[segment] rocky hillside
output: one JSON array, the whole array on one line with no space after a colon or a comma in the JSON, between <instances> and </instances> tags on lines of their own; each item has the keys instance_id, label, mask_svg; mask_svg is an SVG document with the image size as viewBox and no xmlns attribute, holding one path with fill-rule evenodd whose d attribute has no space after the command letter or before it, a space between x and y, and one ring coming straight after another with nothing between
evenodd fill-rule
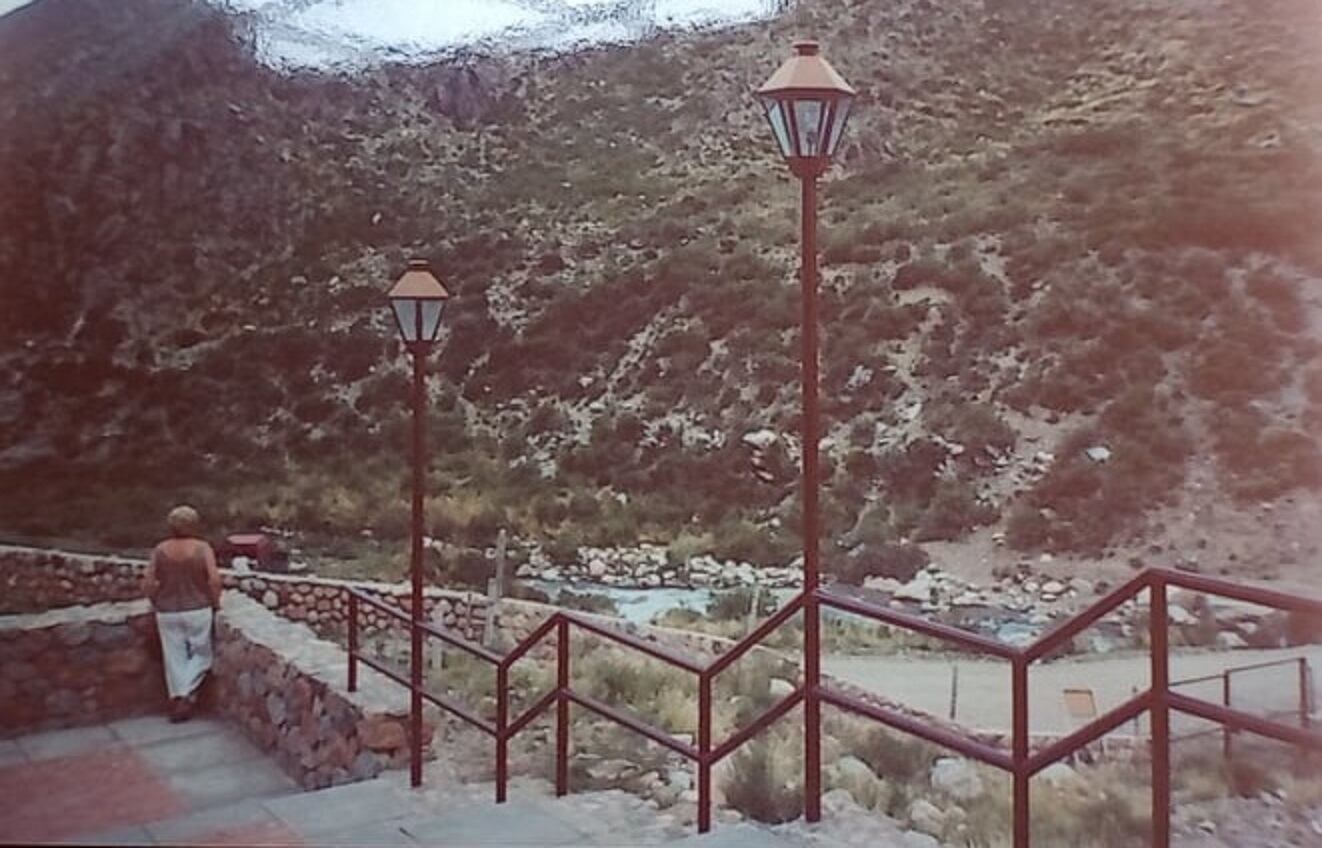
<instances>
[{"instance_id":1,"label":"rocky hillside","mask_svg":"<svg viewBox=\"0 0 1322 848\"><path fill-rule=\"evenodd\" d=\"M1322 62L1315 45L1322 9L1310 0L1072 0L1044 7L1030 0L806 0L778 20L554 57L471 57L430 65L384 65L349 76L272 70L255 61L248 21L187 0L41 0L0 20L0 361L0 525L7 533L140 543L172 500L192 499L222 526L267 522L345 538L398 538L405 529L406 364L384 310L383 293L411 255L430 257L455 295L432 383L430 533L463 543L484 544L503 525L566 556L580 543L666 542L677 557L708 551L762 562L787 561L797 543L797 192L749 95L802 33L814 33L861 96L840 163L823 185L823 363L831 568L853 577L913 559L904 545L996 539L1011 550L1147 558L1267 573L1316 553L1322 377L1319 348L1322 260Z\"/></svg>"}]
</instances>

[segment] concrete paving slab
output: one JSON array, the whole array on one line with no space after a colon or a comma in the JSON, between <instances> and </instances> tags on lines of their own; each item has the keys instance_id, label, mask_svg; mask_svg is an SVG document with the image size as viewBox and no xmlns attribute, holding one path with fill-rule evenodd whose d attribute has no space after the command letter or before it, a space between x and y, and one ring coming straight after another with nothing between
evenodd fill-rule
<instances>
[{"instance_id":1,"label":"concrete paving slab","mask_svg":"<svg viewBox=\"0 0 1322 848\"><path fill-rule=\"evenodd\" d=\"M42 843L143 824L186 813L189 806L170 789L151 768L126 747L118 743L111 748L80 755L17 765L0 771L0 839L23 843Z\"/></svg>"},{"instance_id":2,"label":"concrete paving slab","mask_svg":"<svg viewBox=\"0 0 1322 848\"><path fill-rule=\"evenodd\" d=\"M117 738L130 745L144 745L168 739L175 739L211 733L227 726L223 721L205 717L196 717L185 722L171 723L165 715L149 715L120 720L109 723L107 727Z\"/></svg>"},{"instance_id":3,"label":"concrete paving slab","mask_svg":"<svg viewBox=\"0 0 1322 848\"><path fill-rule=\"evenodd\" d=\"M89 834L82 834L73 839L69 840L70 844L101 846L123 846L127 848L134 848L138 846L153 846L158 844L143 826L129 826L116 828Z\"/></svg>"},{"instance_id":4,"label":"concrete paving slab","mask_svg":"<svg viewBox=\"0 0 1322 848\"><path fill-rule=\"evenodd\" d=\"M215 831L200 834L171 844L182 845L213 846L227 845L250 847L257 846L268 848L275 846L299 846L305 844L298 835L279 823L262 823L233 827L224 827Z\"/></svg>"},{"instance_id":5,"label":"concrete paving slab","mask_svg":"<svg viewBox=\"0 0 1322 848\"><path fill-rule=\"evenodd\" d=\"M175 818L147 824L145 828L150 837L160 844L176 844L224 829L240 828L257 825L278 825L278 821L263 805L261 799L246 799L235 803L216 807Z\"/></svg>"},{"instance_id":6,"label":"concrete paving slab","mask_svg":"<svg viewBox=\"0 0 1322 848\"><path fill-rule=\"evenodd\" d=\"M92 725L90 726L48 731L19 737L16 742L20 750L32 761L45 760L82 754L112 747L118 740L105 725Z\"/></svg>"},{"instance_id":7,"label":"concrete paving slab","mask_svg":"<svg viewBox=\"0 0 1322 848\"><path fill-rule=\"evenodd\" d=\"M137 747L138 755L159 771L168 774L198 770L202 768L239 763L264 758L263 752L237 731L221 726L202 734L166 739Z\"/></svg>"},{"instance_id":8,"label":"concrete paving slab","mask_svg":"<svg viewBox=\"0 0 1322 848\"><path fill-rule=\"evenodd\" d=\"M731 825L717 825L708 834L696 834L677 840L665 843L666 848L803 848L804 842L773 833L768 829L744 822Z\"/></svg>"},{"instance_id":9,"label":"concrete paving slab","mask_svg":"<svg viewBox=\"0 0 1322 848\"><path fill-rule=\"evenodd\" d=\"M431 845L496 846L580 846L590 842L587 835L539 807L525 801L513 800L497 809L470 807L419 821L408 833L420 843Z\"/></svg>"},{"instance_id":10,"label":"concrete paving slab","mask_svg":"<svg viewBox=\"0 0 1322 848\"><path fill-rule=\"evenodd\" d=\"M370 824L346 830L319 834L309 840L320 846L415 846L420 843L410 836L410 828L418 824L417 818L399 818ZM443 841L443 845L458 844Z\"/></svg>"},{"instance_id":11,"label":"concrete paving slab","mask_svg":"<svg viewBox=\"0 0 1322 848\"><path fill-rule=\"evenodd\" d=\"M23 763L28 762L28 758L25 752L21 749L16 740L12 739L0 740L0 768Z\"/></svg>"},{"instance_id":12,"label":"concrete paving slab","mask_svg":"<svg viewBox=\"0 0 1322 848\"><path fill-rule=\"evenodd\" d=\"M262 805L279 819L304 836L318 837L322 834L351 830L374 823L418 813L417 805L407 794L381 780L372 780L322 790L266 800Z\"/></svg>"},{"instance_id":13,"label":"concrete paving slab","mask_svg":"<svg viewBox=\"0 0 1322 848\"><path fill-rule=\"evenodd\" d=\"M260 798L296 792L301 788L270 760L260 759L240 763L212 766L197 770L167 774L165 778L172 790L197 810L227 804L248 798Z\"/></svg>"}]
</instances>

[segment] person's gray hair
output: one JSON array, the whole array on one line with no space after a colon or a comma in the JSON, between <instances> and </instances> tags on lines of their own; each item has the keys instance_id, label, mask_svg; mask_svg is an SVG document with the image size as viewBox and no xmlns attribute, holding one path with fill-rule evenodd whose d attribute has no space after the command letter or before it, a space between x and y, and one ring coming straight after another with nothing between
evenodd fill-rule
<instances>
[{"instance_id":1,"label":"person's gray hair","mask_svg":"<svg viewBox=\"0 0 1322 848\"><path fill-rule=\"evenodd\" d=\"M193 507L186 505L180 505L173 508L167 516L167 524L172 534L180 537L197 535L200 529L201 521L199 514Z\"/></svg>"}]
</instances>

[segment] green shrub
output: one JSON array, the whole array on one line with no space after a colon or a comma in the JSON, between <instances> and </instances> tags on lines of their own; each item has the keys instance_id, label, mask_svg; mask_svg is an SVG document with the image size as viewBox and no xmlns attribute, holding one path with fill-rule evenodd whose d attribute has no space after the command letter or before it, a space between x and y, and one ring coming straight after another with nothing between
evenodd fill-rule
<instances>
[{"instance_id":1,"label":"green shrub","mask_svg":"<svg viewBox=\"0 0 1322 848\"><path fill-rule=\"evenodd\" d=\"M772 742L764 738L756 738L734 754L729 780L725 787L726 803L751 819L771 824L778 824L794 820L803 814L803 794L799 783L801 771L796 767L792 770L782 767L774 755Z\"/></svg>"},{"instance_id":2,"label":"green shrub","mask_svg":"<svg viewBox=\"0 0 1322 848\"><path fill-rule=\"evenodd\" d=\"M1128 126L1089 127L1060 135L1051 140L1049 149L1063 156L1095 158L1102 159L1128 155L1137 149L1139 142L1138 129Z\"/></svg>"},{"instance_id":3,"label":"green shrub","mask_svg":"<svg viewBox=\"0 0 1322 848\"><path fill-rule=\"evenodd\" d=\"M706 609L707 618L717 621L742 621L747 618L752 607L755 591L750 588L739 588L714 594ZM758 593L758 609L755 617L762 618L771 615L777 607L775 597L766 591Z\"/></svg>"},{"instance_id":4,"label":"green shrub","mask_svg":"<svg viewBox=\"0 0 1322 848\"><path fill-rule=\"evenodd\" d=\"M937 433L947 440L964 446L965 452L960 456L961 461L981 464L989 461L986 452L988 448L1004 453L1012 449L1016 441L1016 433L996 412L994 408L985 404L964 402L929 403L924 409L924 419L929 431Z\"/></svg>"},{"instance_id":5,"label":"green shrub","mask_svg":"<svg viewBox=\"0 0 1322 848\"><path fill-rule=\"evenodd\" d=\"M481 550L465 550L449 557L436 557L438 565L437 575L441 584L448 587L467 587L485 591L489 579L494 577L494 561L488 560Z\"/></svg>"},{"instance_id":6,"label":"green shrub","mask_svg":"<svg viewBox=\"0 0 1322 848\"><path fill-rule=\"evenodd\" d=\"M1006 526L1006 543L1015 550L1035 550L1045 547L1050 537L1050 522L1040 509L1025 501L1021 501L1011 509Z\"/></svg>"},{"instance_id":7,"label":"green shrub","mask_svg":"<svg viewBox=\"0 0 1322 848\"><path fill-rule=\"evenodd\" d=\"M938 486L928 506L918 523L915 533L916 541L954 540L963 536L977 527L991 524L999 518L997 510L992 506L979 500L969 484L956 480L943 480Z\"/></svg>"},{"instance_id":8,"label":"green shrub","mask_svg":"<svg viewBox=\"0 0 1322 848\"><path fill-rule=\"evenodd\" d=\"M767 565L783 561L792 548L792 543L782 538L782 532L759 526L744 518L732 518L721 522L713 532L713 543L711 553L718 558Z\"/></svg>"},{"instance_id":9,"label":"green shrub","mask_svg":"<svg viewBox=\"0 0 1322 848\"><path fill-rule=\"evenodd\" d=\"M556 598L555 604L566 609L602 615L619 616L619 611L617 604L607 595L589 592L579 592L563 589Z\"/></svg>"},{"instance_id":10,"label":"green shrub","mask_svg":"<svg viewBox=\"0 0 1322 848\"><path fill-rule=\"evenodd\" d=\"M876 576L893 578L906 583L930 563L930 557L922 548L912 544L883 542L885 543L863 543L846 555L832 559L831 568L839 581L860 586L866 578Z\"/></svg>"},{"instance_id":11,"label":"green shrub","mask_svg":"<svg viewBox=\"0 0 1322 848\"><path fill-rule=\"evenodd\" d=\"M941 753L935 746L912 737L873 726L866 732L862 744L856 752L857 756L869 765L876 774L887 780L900 784L924 783L932 765Z\"/></svg>"}]
</instances>

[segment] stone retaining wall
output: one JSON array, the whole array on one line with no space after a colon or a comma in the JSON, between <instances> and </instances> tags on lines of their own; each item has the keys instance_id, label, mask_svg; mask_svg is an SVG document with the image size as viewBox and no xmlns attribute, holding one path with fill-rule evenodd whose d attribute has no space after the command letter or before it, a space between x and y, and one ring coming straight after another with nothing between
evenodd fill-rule
<instances>
[{"instance_id":1,"label":"stone retaining wall","mask_svg":"<svg viewBox=\"0 0 1322 848\"><path fill-rule=\"evenodd\" d=\"M140 599L146 561L120 557L70 553L33 548L0 545L0 614L27 613L69 605ZM347 614L347 589L351 586L407 613L410 607L410 589L406 584L345 580L295 574L241 573L222 568L224 587L241 591L289 620L304 621L323 631L344 628ZM470 638L480 638L484 628L488 602L482 594L424 587L424 609L427 617ZM360 624L367 633L392 627L391 617L367 605L361 605Z\"/></svg>"},{"instance_id":2,"label":"stone retaining wall","mask_svg":"<svg viewBox=\"0 0 1322 848\"><path fill-rule=\"evenodd\" d=\"M11 736L33 731L95 723L164 709L166 700L157 639L146 600L86 606L71 606L35 614L0 616L0 735Z\"/></svg>"},{"instance_id":3,"label":"stone retaining wall","mask_svg":"<svg viewBox=\"0 0 1322 848\"><path fill-rule=\"evenodd\" d=\"M346 691L347 654L342 647L318 638L306 625L285 620L252 599L232 590L224 595L218 629L219 641L214 671L216 708L239 726L257 744L272 755L284 770L309 790L371 778L386 768L406 766L409 755L409 691L369 667L360 666L357 692ZM437 717L430 710L424 719L424 746L429 745Z\"/></svg>"},{"instance_id":4,"label":"stone retaining wall","mask_svg":"<svg viewBox=\"0 0 1322 848\"><path fill-rule=\"evenodd\" d=\"M140 598L145 561L119 557L79 554L0 545L0 612L29 612L54 606ZM305 622L321 632L342 632L347 618L347 590L352 587L406 612L410 609L410 588L407 584L266 573L239 573L222 569L223 584L248 596L288 620ZM424 587L424 607L426 618L473 641L482 639L491 601L482 594ZM509 645L522 639L559 608L537 602L503 599L498 605L492 627ZM664 643L679 650L711 656L723 652L730 640L676 629L629 625L616 618L578 613ZM397 637L407 639L407 631L384 613L366 604L360 605L360 626L365 634L394 630Z\"/></svg>"}]
</instances>

